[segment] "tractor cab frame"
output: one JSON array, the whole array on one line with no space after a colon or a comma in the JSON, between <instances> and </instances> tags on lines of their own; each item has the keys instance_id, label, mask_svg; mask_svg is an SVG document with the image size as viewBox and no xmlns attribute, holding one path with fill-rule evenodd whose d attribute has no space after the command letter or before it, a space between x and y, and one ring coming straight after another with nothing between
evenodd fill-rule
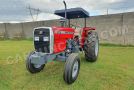
<instances>
[{"instance_id":1,"label":"tractor cab frame","mask_svg":"<svg viewBox=\"0 0 134 90\"><path fill-rule=\"evenodd\" d=\"M88 12L82 8L70 8L72 9L67 9L63 10L65 9L61 10L57 10L55 11L55 15L57 15L65 18L61 19L65 21L62 22L66 23L63 25L66 26L70 27L71 26L70 19L73 19L84 18L84 27L88 26L87 25L87 18L91 17L90 16ZM67 24L68 21L68 26ZM66 14L65 15L65 13L66 13Z\"/></svg>"},{"instance_id":2,"label":"tractor cab frame","mask_svg":"<svg viewBox=\"0 0 134 90\"><path fill-rule=\"evenodd\" d=\"M80 45L83 47L85 40L86 36L87 38L87 33L90 31L96 30L96 28L92 27L87 27L87 18L90 18L90 14L85 10L83 8L79 8L81 7L67 9L66 7L66 3L64 3L65 5L65 9L60 10L56 10L54 14L60 16L64 18L61 18L60 23L61 21L61 27L68 27L72 28L72 26L75 26L75 30L76 30L75 33L77 32L79 33L75 36L78 37L79 37L80 41ZM84 26L79 28L82 28L78 31L76 28L76 27L80 27L79 26L72 24L71 25L71 20L74 19L81 19L79 18L84 19Z\"/></svg>"}]
</instances>

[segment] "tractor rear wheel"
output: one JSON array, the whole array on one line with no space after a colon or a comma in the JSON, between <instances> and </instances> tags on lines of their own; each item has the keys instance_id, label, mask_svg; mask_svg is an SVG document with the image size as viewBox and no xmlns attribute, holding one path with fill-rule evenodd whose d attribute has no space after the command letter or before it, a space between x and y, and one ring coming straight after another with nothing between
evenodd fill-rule
<instances>
[{"instance_id":1,"label":"tractor rear wheel","mask_svg":"<svg viewBox=\"0 0 134 90\"><path fill-rule=\"evenodd\" d=\"M70 55L69 56L66 61L65 66L64 72L64 76L63 76L66 83L68 84L72 84L77 78L79 73L80 67L80 59L78 54L74 53Z\"/></svg>"},{"instance_id":2,"label":"tractor rear wheel","mask_svg":"<svg viewBox=\"0 0 134 90\"><path fill-rule=\"evenodd\" d=\"M85 57L86 61L91 62L95 62L97 60L99 51L99 40L97 32L91 31L90 33L89 31L86 41L85 39L84 47Z\"/></svg>"},{"instance_id":3,"label":"tractor rear wheel","mask_svg":"<svg viewBox=\"0 0 134 90\"><path fill-rule=\"evenodd\" d=\"M31 73L37 73L44 69L45 65L46 64L40 65L36 65L31 63L31 58L29 57L35 53L33 50L32 52L30 52L26 60L26 66L27 70Z\"/></svg>"}]
</instances>

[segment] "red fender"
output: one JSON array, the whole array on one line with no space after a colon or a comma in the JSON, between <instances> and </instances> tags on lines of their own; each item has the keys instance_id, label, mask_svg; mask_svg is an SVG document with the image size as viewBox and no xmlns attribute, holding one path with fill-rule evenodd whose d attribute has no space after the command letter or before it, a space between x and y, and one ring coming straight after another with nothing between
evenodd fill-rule
<instances>
[{"instance_id":1,"label":"red fender","mask_svg":"<svg viewBox=\"0 0 134 90\"><path fill-rule=\"evenodd\" d=\"M93 27L86 27L82 29L82 33L81 42L81 47L83 48L85 40L87 36L87 34L89 31L93 31L97 29Z\"/></svg>"}]
</instances>

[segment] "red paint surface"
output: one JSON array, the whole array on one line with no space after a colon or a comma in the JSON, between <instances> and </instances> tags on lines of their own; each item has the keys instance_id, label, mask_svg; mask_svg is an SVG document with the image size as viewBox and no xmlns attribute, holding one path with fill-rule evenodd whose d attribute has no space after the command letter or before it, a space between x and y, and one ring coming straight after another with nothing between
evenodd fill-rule
<instances>
[{"instance_id":1,"label":"red paint surface","mask_svg":"<svg viewBox=\"0 0 134 90\"><path fill-rule=\"evenodd\" d=\"M58 53L64 51L66 48L66 43L68 39L73 39L74 35L74 29L70 28L58 27L53 27L54 37L54 53ZM63 34L59 32L69 32L73 34Z\"/></svg>"},{"instance_id":2,"label":"red paint surface","mask_svg":"<svg viewBox=\"0 0 134 90\"><path fill-rule=\"evenodd\" d=\"M75 30L73 28L59 27L52 27L54 34L54 53L58 53L64 51L65 51L67 43L68 38L69 39L73 39L74 37ZM82 36L80 41L81 47L83 47L85 40L87 36L87 33L92 30L95 30L95 28L89 27L84 27L86 28L82 28ZM69 32L73 34L60 33L63 32Z\"/></svg>"}]
</instances>

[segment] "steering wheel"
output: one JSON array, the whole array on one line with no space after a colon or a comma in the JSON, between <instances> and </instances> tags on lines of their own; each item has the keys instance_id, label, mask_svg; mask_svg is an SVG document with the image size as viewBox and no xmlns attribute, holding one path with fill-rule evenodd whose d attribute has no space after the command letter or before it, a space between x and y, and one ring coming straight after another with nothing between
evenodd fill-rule
<instances>
[{"instance_id":1,"label":"steering wheel","mask_svg":"<svg viewBox=\"0 0 134 90\"><path fill-rule=\"evenodd\" d=\"M70 24L70 28L71 27L75 29L77 28L77 26L72 24Z\"/></svg>"}]
</instances>

